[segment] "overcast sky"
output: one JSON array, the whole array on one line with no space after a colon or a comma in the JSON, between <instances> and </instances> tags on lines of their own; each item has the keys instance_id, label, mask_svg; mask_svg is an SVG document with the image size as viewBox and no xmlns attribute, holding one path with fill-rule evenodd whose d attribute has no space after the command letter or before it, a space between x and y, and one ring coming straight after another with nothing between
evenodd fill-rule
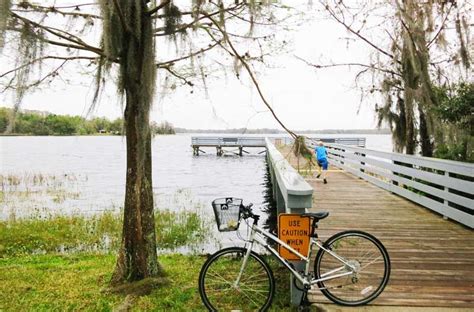
<instances>
[{"instance_id":1,"label":"overcast sky","mask_svg":"<svg viewBox=\"0 0 474 312\"><path fill-rule=\"evenodd\" d=\"M258 77L263 91L278 116L288 127L296 130L311 129L362 129L375 128L374 105L373 99L365 99L361 102L360 95L354 88L354 77L357 69L346 68L315 70L293 56L297 55L315 63L322 59L340 62L367 60L370 49L364 44L353 43L349 46L344 38L348 35L343 28L333 22L321 19L313 19L290 34L289 53L270 60L277 67L258 71ZM277 123L262 103L244 71L240 81L230 76L226 79L211 79L208 83L208 97L204 90L195 88L192 94L189 87L179 87L164 97L160 97L161 88L157 88L157 93L151 119L159 122L165 120L177 127L193 129L260 128L280 128ZM92 77L86 78L71 74L50 87L46 87L25 97L21 108L49 111L56 114L85 115L89 107L93 92ZM99 105L93 115L111 118L118 118L121 114L121 110L114 87L109 87L105 92ZM11 106L12 96L3 96L2 106ZM2 65L7 59L2 56Z\"/></svg>"}]
</instances>

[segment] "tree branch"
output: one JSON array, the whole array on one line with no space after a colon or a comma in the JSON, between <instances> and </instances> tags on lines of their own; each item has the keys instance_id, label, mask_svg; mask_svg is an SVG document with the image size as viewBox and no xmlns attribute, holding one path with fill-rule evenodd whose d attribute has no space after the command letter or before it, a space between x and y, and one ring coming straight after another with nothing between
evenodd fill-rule
<instances>
[{"instance_id":1,"label":"tree branch","mask_svg":"<svg viewBox=\"0 0 474 312\"><path fill-rule=\"evenodd\" d=\"M320 4L324 6L326 10L332 17L335 20L342 25L350 32L355 35L381 53L389 57L398 63L400 63L391 53L387 52L379 47L363 36L359 33L354 30L342 20L339 18L337 16L330 8L329 5L325 5L321 0Z\"/></svg>"},{"instance_id":2,"label":"tree branch","mask_svg":"<svg viewBox=\"0 0 474 312\"><path fill-rule=\"evenodd\" d=\"M191 86L191 87L195 85L184 77L180 75L179 75L175 72L168 66L164 66L166 67L160 67L166 70L174 76L178 78L179 79L184 81L184 84Z\"/></svg>"},{"instance_id":3,"label":"tree branch","mask_svg":"<svg viewBox=\"0 0 474 312\"><path fill-rule=\"evenodd\" d=\"M21 13L36 13L40 12L45 13L52 13L59 14L65 16L69 16L87 18L102 19L102 17L97 15L87 13L77 12L66 12L58 10L53 10L50 8L44 8L44 9L40 7L38 8L34 7L36 8L30 10L26 9L12 9L12 12L13 11Z\"/></svg>"},{"instance_id":4,"label":"tree branch","mask_svg":"<svg viewBox=\"0 0 474 312\"><path fill-rule=\"evenodd\" d=\"M221 13L220 11L216 11L211 13L201 12L204 14L190 22L191 23L184 24L173 32L174 33L178 33L183 31L193 26L202 20L212 16L217 15ZM225 12L229 12L238 9L244 5L241 3L239 4L228 8L223 11ZM156 36L165 36L170 34L168 33L156 33L157 32L163 30L162 28L158 28L154 30Z\"/></svg>"},{"instance_id":5,"label":"tree branch","mask_svg":"<svg viewBox=\"0 0 474 312\"><path fill-rule=\"evenodd\" d=\"M191 58L195 56L206 52L217 46L221 42L217 42L213 44L210 44L207 48L201 49L198 51L194 52L182 57L163 62L157 63L157 68L165 68L172 65L177 62Z\"/></svg>"},{"instance_id":6,"label":"tree branch","mask_svg":"<svg viewBox=\"0 0 474 312\"><path fill-rule=\"evenodd\" d=\"M44 60L50 59L63 60L67 61L72 60L80 59L87 60L95 60L99 59L97 57L77 56L71 57L51 56L43 56L45 57L38 58L22 65L17 67L2 74L0 74L0 78L2 78L7 75L23 68Z\"/></svg>"},{"instance_id":7,"label":"tree branch","mask_svg":"<svg viewBox=\"0 0 474 312\"><path fill-rule=\"evenodd\" d=\"M171 0L165 0L163 1L159 4L159 5L152 9L148 12L148 15L151 16L158 11L163 8L171 2Z\"/></svg>"},{"instance_id":8,"label":"tree branch","mask_svg":"<svg viewBox=\"0 0 474 312\"><path fill-rule=\"evenodd\" d=\"M266 99L254 74L252 70L248 64L245 60L237 51L227 35L226 34L217 21L215 21L212 17L208 17L218 29L221 33L228 44L233 53L230 53L226 48L225 50L231 55L235 55L239 60L242 64L248 73L254 85L255 86L260 97L275 119L280 125L286 131L295 139L298 137L296 134L285 126L278 117Z\"/></svg>"},{"instance_id":9,"label":"tree branch","mask_svg":"<svg viewBox=\"0 0 474 312\"><path fill-rule=\"evenodd\" d=\"M92 3L86 4L82 4L66 6L43 6L26 1L22 1L18 4L16 4L17 9L14 11L23 12L34 12L53 13L62 14L60 15L80 16L86 18L90 17L93 18L101 19L101 17L97 15L86 13L79 12L79 7L83 6L92 5L98 5ZM68 9L73 7L77 12L67 12L59 10L60 9ZM29 10L30 7L33 10Z\"/></svg>"},{"instance_id":10,"label":"tree branch","mask_svg":"<svg viewBox=\"0 0 474 312\"><path fill-rule=\"evenodd\" d=\"M390 74L401 77L402 75L399 73L386 69L374 66L375 65L370 65L359 63L347 63L327 64L322 65L316 64L310 63L310 62L300 57L295 55L296 58L304 62L308 65L319 69L322 68L327 68L345 66L356 66L363 67L368 69L372 69Z\"/></svg>"},{"instance_id":11,"label":"tree branch","mask_svg":"<svg viewBox=\"0 0 474 312\"><path fill-rule=\"evenodd\" d=\"M15 13L11 12L12 16L19 19L23 22L31 25L37 28L43 29L45 31L58 37L66 40L77 45L67 44L42 38L39 39L51 44L72 48L83 50L87 50L91 52L95 53L99 55L105 56L102 50L96 47L87 44L79 38L66 32L61 30L57 30L54 28L42 25L31 20L21 16ZM61 34L60 32L66 33L68 36Z\"/></svg>"},{"instance_id":12,"label":"tree branch","mask_svg":"<svg viewBox=\"0 0 474 312\"><path fill-rule=\"evenodd\" d=\"M445 17L443 20L439 29L433 38L429 41L427 45L427 49L431 48L430 47L438 37L441 33L445 26L446 22L451 10L453 7L455 2L451 2L451 6L448 9Z\"/></svg>"}]
</instances>

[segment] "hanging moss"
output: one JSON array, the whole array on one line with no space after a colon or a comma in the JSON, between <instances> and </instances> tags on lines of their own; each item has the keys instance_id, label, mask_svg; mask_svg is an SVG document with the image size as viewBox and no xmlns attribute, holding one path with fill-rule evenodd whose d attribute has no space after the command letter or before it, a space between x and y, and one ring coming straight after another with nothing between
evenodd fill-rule
<instances>
[{"instance_id":1,"label":"hanging moss","mask_svg":"<svg viewBox=\"0 0 474 312\"><path fill-rule=\"evenodd\" d=\"M147 9L142 0L127 1L125 0L118 0L123 16L123 21L113 2L106 0L99 0L101 12L103 17L103 34L102 43L109 62L117 59L120 65L118 89L121 94L124 94L128 84L135 84L135 81L130 81L130 77L135 77L137 72L140 72L139 94L141 98L139 102L144 103L144 107L139 108L148 115L155 88L156 71L155 60L155 50L151 18L147 16L143 11ZM98 71L106 64L100 61ZM134 39L140 44L130 44ZM142 19L149 19L147 22Z\"/></svg>"},{"instance_id":2,"label":"hanging moss","mask_svg":"<svg viewBox=\"0 0 474 312\"><path fill-rule=\"evenodd\" d=\"M11 0L0 0L0 52L1 52L4 45L5 33L7 26L10 11L11 5Z\"/></svg>"},{"instance_id":3,"label":"hanging moss","mask_svg":"<svg viewBox=\"0 0 474 312\"><path fill-rule=\"evenodd\" d=\"M181 21L182 14L179 8L171 2L165 8L164 12L165 18L165 34L166 34L170 35L175 33Z\"/></svg>"}]
</instances>

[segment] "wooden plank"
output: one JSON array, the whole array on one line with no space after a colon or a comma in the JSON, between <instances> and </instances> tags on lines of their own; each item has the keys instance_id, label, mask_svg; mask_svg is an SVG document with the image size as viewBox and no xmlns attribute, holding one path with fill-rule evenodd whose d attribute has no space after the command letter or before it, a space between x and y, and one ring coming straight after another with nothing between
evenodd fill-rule
<instances>
[{"instance_id":1,"label":"wooden plank","mask_svg":"<svg viewBox=\"0 0 474 312\"><path fill-rule=\"evenodd\" d=\"M349 172L366 180L388 191L395 193L413 201L431 209L443 215L459 222L470 227L470 228L474 228L474 215L469 214L460 210L454 209L448 206L431 199L391 184L382 181L374 177L361 172L357 170L344 165L339 165Z\"/></svg>"}]
</instances>

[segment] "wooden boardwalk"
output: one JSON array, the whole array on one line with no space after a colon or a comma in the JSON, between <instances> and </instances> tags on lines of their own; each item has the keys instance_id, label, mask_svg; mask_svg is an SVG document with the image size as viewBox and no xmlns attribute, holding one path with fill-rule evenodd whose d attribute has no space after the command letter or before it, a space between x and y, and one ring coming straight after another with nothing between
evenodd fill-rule
<instances>
[{"instance_id":1,"label":"wooden boardwalk","mask_svg":"<svg viewBox=\"0 0 474 312\"><path fill-rule=\"evenodd\" d=\"M360 179L348 173L336 170L328 172L328 184L323 184L322 180L307 178L308 183L314 188L312 211L330 211L329 217L320 221L319 232L323 240L335 233L343 230L354 229L366 231L378 237L387 248L391 258L392 269L389 283L385 290L371 305L445 307L474 308L474 231L455 222L443 219L440 215ZM311 295L310 300L319 303L329 303L329 301L318 291Z\"/></svg>"}]
</instances>

